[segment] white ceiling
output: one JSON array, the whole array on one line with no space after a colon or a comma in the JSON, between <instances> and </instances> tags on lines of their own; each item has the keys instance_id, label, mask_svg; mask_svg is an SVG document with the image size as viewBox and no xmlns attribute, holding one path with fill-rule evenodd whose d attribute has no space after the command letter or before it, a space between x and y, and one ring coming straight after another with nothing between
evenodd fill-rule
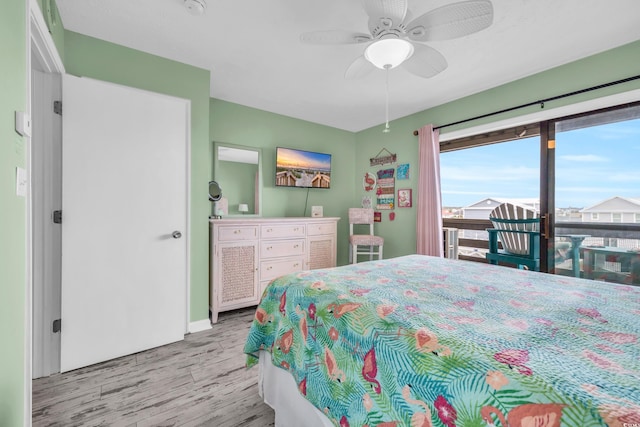
<instances>
[{"instance_id":1,"label":"white ceiling","mask_svg":"<svg viewBox=\"0 0 640 427\"><path fill-rule=\"evenodd\" d=\"M193 16L183 5L183 0L56 0L63 24L66 29L195 66L211 70L211 97L350 131L358 131L384 123L385 71L377 70L358 80L344 80L344 72L354 59L363 53L365 45L321 46L301 44L299 34L310 31L338 29L368 33L366 16L360 0L206 0L208 6L203 16ZM402 117L584 57L640 39L640 0L493 0L494 22L490 28L459 39L428 43L444 55L450 65L445 71L430 79L419 78L400 68L390 70L390 119ZM414 17L455 0L409 0L409 8Z\"/></svg>"}]
</instances>

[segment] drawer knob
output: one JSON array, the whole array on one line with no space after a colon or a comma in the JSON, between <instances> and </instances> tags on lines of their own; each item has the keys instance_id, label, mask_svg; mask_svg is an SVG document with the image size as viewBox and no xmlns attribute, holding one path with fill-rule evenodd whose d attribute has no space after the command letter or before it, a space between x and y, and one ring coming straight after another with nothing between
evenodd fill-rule
<instances>
[{"instance_id":1,"label":"drawer knob","mask_svg":"<svg viewBox=\"0 0 640 427\"><path fill-rule=\"evenodd\" d=\"M295 244L294 247L294 248L298 248L299 246L299 244Z\"/></svg>"},{"instance_id":2,"label":"drawer knob","mask_svg":"<svg viewBox=\"0 0 640 427\"><path fill-rule=\"evenodd\" d=\"M234 230L234 234L239 234L240 232L240 230Z\"/></svg>"},{"instance_id":3,"label":"drawer knob","mask_svg":"<svg viewBox=\"0 0 640 427\"><path fill-rule=\"evenodd\" d=\"M269 270L273 269L272 268L272 266L270 266L266 269Z\"/></svg>"},{"instance_id":4,"label":"drawer knob","mask_svg":"<svg viewBox=\"0 0 640 427\"><path fill-rule=\"evenodd\" d=\"M299 263L295 263L294 266L294 267L298 267L299 265Z\"/></svg>"},{"instance_id":5,"label":"drawer knob","mask_svg":"<svg viewBox=\"0 0 640 427\"><path fill-rule=\"evenodd\" d=\"M270 250L272 250L273 247L271 246L269 246L265 249Z\"/></svg>"}]
</instances>

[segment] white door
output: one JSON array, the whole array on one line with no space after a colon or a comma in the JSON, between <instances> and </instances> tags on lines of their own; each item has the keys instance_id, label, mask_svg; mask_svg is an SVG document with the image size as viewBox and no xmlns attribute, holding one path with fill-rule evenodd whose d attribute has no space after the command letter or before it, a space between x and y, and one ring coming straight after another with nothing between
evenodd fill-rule
<instances>
[{"instance_id":1,"label":"white door","mask_svg":"<svg viewBox=\"0 0 640 427\"><path fill-rule=\"evenodd\" d=\"M63 79L62 232L62 305L61 368L63 372L183 339L186 330L188 236L187 222L188 200L187 155L190 124L189 101L85 78L65 75Z\"/></svg>"}]
</instances>

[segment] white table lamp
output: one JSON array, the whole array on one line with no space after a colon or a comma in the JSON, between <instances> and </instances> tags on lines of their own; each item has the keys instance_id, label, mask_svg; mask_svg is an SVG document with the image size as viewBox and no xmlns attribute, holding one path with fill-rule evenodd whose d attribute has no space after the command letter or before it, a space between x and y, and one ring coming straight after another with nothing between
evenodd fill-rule
<instances>
[{"instance_id":1,"label":"white table lamp","mask_svg":"<svg viewBox=\"0 0 640 427\"><path fill-rule=\"evenodd\" d=\"M246 204L242 204L241 202L238 207L238 211L244 214L246 214L248 211L248 205Z\"/></svg>"}]
</instances>

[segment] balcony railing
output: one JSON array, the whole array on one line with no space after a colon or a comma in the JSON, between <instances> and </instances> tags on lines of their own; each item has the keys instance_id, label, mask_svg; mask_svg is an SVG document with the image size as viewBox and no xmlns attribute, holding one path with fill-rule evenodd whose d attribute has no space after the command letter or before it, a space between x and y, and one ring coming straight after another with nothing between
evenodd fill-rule
<instances>
[{"instance_id":1,"label":"balcony railing","mask_svg":"<svg viewBox=\"0 0 640 427\"><path fill-rule=\"evenodd\" d=\"M611 248L611 255L604 257L602 261L602 274L595 274L589 268L585 275L583 264L583 250L580 251L580 276L616 282L625 282L634 281L638 278L628 279L633 272L628 270L629 266L627 261L618 259L615 254L623 249L633 254L633 250L640 250L640 224L564 222L556 222L555 227L555 235L577 234L590 235L582 243L581 247L598 247ZM482 220L451 218L443 218L443 227L457 228L459 236L458 244L459 250L458 255L459 259L486 263L485 254L488 250L488 239L486 229L492 227L492 223L488 220ZM571 260L556 265L556 273L566 275L573 275ZM563 240L558 237L557 241Z\"/></svg>"}]
</instances>

